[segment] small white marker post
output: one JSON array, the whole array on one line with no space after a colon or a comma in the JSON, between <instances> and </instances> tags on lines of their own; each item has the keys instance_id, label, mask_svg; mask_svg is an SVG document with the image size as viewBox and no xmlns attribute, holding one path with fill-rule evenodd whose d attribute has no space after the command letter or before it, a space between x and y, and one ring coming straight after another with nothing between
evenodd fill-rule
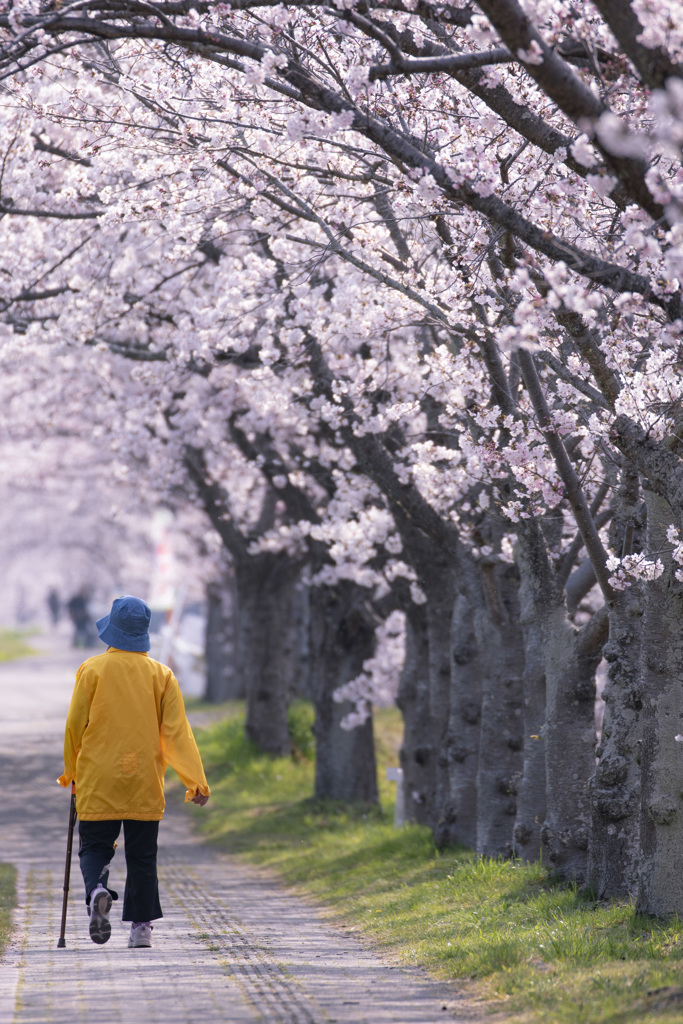
<instances>
[{"instance_id":1,"label":"small white marker post","mask_svg":"<svg viewBox=\"0 0 683 1024\"><path fill-rule=\"evenodd\" d=\"M387 780L397 782L394 821L394 828L400 828L405 825L405 805L403 779L403 771L401 767L395 768L387 768L386 773Z\"/></svg>"}]
</instances>

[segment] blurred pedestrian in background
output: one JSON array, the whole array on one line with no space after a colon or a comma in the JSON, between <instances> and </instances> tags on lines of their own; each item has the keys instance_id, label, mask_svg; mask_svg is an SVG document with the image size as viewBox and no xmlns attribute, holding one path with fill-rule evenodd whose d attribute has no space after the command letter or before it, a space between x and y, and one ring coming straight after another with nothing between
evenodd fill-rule
<instances>
[{"instance_id":1,"label":"blurred pedestrian in background","mask_svg":"<svg viewBox=\"0 0 683 1024\"><path fill-rule=\"evenodd\" d=\"M89 596L86 588L82 589L70 599L66 607L74 627L72 645L77 648L94 646L95 636L89 608Z\"/></svg>"},{"instance_id":2,"label":"blurred pedestrian in background","mask_svg":"<svg viewBox=\"0 0 683 1024\"><path fill-rule=\"evenodd\" d=\"M51 587L47 595L47 603L50 615L52 625L55 626L59 623L61 616L61 600L58 592L55 587Z\"/></svg>"}]
</instances>

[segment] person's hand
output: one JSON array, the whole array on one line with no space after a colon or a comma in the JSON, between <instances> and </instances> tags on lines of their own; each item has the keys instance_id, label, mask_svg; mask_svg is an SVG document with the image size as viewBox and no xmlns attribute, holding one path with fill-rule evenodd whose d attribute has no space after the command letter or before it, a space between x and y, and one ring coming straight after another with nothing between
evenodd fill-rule
<instances>
[{"instance_id":1,"label":"person's hand","mask_svg":"<svg viewBox=\"0 0 683 1024\"><path fill-rule=\"evenodd\" d=\"M192 798L192 802L200 806L205 806L209 799L209 795L202 795L198 790Z\"/></svg>"}]
</instances>

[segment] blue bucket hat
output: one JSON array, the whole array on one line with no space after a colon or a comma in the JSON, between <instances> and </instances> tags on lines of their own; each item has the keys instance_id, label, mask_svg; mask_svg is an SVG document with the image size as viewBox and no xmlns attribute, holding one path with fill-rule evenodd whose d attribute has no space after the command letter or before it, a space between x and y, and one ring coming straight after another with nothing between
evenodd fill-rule
<instances>
[{"instance_id":1,"label":"blue bucket hat","mask_svg":"<svg viewBox=\"0 0 683 1024\"><path fill-rule=\"evenodd\" d=\"M109 614L97 620L96 624L99 636L107 645L121 650L135 652L147 652L150 648L149 627L151 612L147 604L138 597L127 595L114 600Z\"/></svg>"}]
</instances>

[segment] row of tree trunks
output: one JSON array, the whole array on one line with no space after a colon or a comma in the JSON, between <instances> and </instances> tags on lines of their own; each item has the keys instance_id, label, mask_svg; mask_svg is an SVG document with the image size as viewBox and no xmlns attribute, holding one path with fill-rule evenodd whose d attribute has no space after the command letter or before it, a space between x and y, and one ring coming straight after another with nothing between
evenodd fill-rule
<instances>
[{"instance_id":1,"label":"row of tree trunks","mask_svg":"<svg viewBox=\"0 0 683 1024\"><path fill-rule=\"evenodd\" d=\"M602 641L595 629L591 642L569 622L564 605L535 600L529 565L481 564L461 559L458 592L453 564L443 557L430 561L420 580L427 597L426 604L407 604L407 653L399 694L405 725L402 761L409 819L431 826L439 845L465 844L487 855L514 854L535 860L544 842L546 854L561 876L585 879L590 821L587 784L594 767L594 676ZM310 615L311 673L317 745L316 797L376 802L377 788L371 721L354 730L343 730L340 724L351 705L334 702L333 691L358 674L374 650L374 622L367 605L367 591L348 583L315 590ZM265 555L236 563L238 661L247 696L247 734L265 750L275 754L288 754L287 704L298 690L301 661L301 597L295 565L285 556Z\"/></svg>"},{"instance_id":2,"label":"row of tree trunks","mask_svg":"<svg viewBox=\"0 0 683 1024\"><path fill-rule=\"evenodd\" d=\"M545 842L545 853L561 876L586 879L590 819L587 783L594 769L595 728L594 723L595 671L606 634L606 615L580 632L569 622L564 605L532 600L529 571L519 573L516 566L499 562L488 564L462 558L458 562L459 593L453 594L455 575L444 561L419 577L428 602L408 615L408 645L399 698L406 722L402 757L408 813L412 820L431 825L438 845L461 843L489 856L515 854L536 860ZM547 721L546 695L548 691L553 723Z\"/></svg>"},{"instance_id":3,"label":"row of tree trunks","mask_svg":"<svg viewBox=\"0 0 683 1024\"><path fill-rule=\"evenodd\" d=\"M546 567L525 549L521 530L517 565L471 560L405 530L427 603L407 605L407 653L398 696L406 724L402 760L409 818L431 826L438 844L466 843L486 855L511 853L534 860L542 849L560 877L590 882L600 898L638 891L639 909L662 917L677 910L681 895L669 868L683 834L683 802L678 777L683 748L678 737L683 731L683 645L676 640L683 610L683 590L670 560L659 580L620 592L579 630L567 614L566 593L547 587ZM316 709L316 797L376 802L377 790L371 720L352 731L339 726L350 706L334 702L332 692L359 673L374 648L374 625L365 590L348 583L316 591L310 614L310 690ZM297 577L288 558L268 555L261 563L249 558L249 572L235 571L238 600L238 658L248 682L248 730L263 748L279 754L290 749L286 723L287 702L301 685L302 646L294 629ZM677 511L659 491L647 486L647 551L666 551L669 524L677 522ZM594 704L596 667L603 654L608 664L605 717L596 768Z\"/></svg>"},{"instance_id":4,"label":"row of tree trunks","mask_svg":"<svg viewBox=\"0 0 683 1024\"><path fill-rule=\"evenodd\" d=\"M365 661L373 655L375 644L375 620L368 607L368 591L345 581L334 588L316 588L309 606L309 590L300 583L300 567L285 555L267 554L237 561L228 579L213 585L209 595L207 633L214 647L206 646L211 658L207 681L207 699L220 700L246 696L246 735L264 751L278 757L291 753L287 708L294 696L311 696L315 708L316 764L315 797L376 804L378 799L372 718L359 727L345 730L340 723L353 708L351 702L335 702L334 692L361 672ZM223 638L235 636L232 645Z\"/></svg>"}]
</instances>

